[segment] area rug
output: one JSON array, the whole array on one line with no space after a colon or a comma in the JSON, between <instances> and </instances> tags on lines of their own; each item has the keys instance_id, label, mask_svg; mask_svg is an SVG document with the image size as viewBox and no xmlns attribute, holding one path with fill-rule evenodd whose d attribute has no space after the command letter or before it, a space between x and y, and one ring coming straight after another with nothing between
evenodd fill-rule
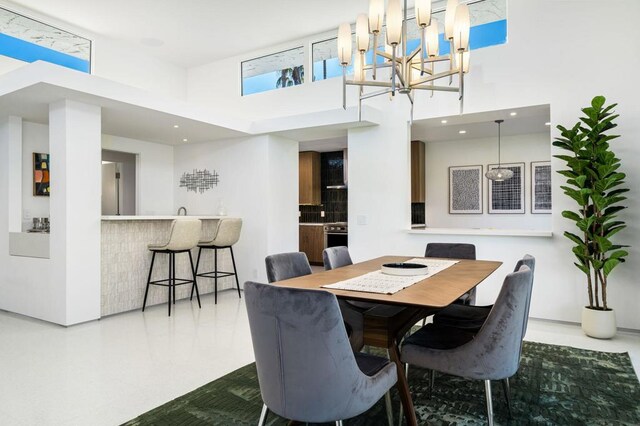
<instances>
[{"instance_id":1,"label":"area rug","mask_svg":"<svg viewBox=\"0 0 640 426\"><path fill-rule=\"evenodd\" d=\"M493 394L495 422L499 425L640 425L640 385L627 353L606 353L553 345L525 342L519 372L511 380L513 418L509 419L505 401L499 381L494 383ZM256 425L260 414L262 403L254 364L250 364L127 422L127 426L150 425ZM433 398L427 399L428 371L412 366L408 377L420 425L486 425L486 414L483 383L442 374L437 374ZM387 425L384 405L381 401L369 411L355 418L344 421L346 425ZM287 421L270 414L267 425L286 425ZM394 414L397 420L399 401L395 388L392 393L394 400Z\"/></svg>"}]
</instances>

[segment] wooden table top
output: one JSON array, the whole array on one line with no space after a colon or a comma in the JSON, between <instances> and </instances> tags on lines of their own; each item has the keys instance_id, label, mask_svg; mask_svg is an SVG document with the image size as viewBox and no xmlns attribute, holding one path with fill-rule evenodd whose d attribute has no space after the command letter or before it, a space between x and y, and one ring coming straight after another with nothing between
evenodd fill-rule
<instances>
[{"instance_id":1,"label":"wooden table top","mask_svg":"<svg viewBox=\"0 0 640 426\"><path fill-rule=\"evenodd\" d=\"M463 260L433 276L419 282L392 295L345 290L321 288L321 286L334 283L359 276L380 269L382 264L407 261L417 256L384 256L375 259L331 270L277 282L276 285L287 287L309 289L319 289L331 292L338 297L355 300L424 307L445 307L479 284L503 264L497 261L473 260Z\"/></svg>"}]
</instances>

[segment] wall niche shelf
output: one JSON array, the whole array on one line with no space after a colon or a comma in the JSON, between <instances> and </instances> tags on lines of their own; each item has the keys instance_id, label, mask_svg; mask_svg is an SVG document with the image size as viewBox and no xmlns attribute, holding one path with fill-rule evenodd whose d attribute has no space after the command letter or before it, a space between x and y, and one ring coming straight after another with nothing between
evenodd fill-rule
<instances>
[{"instance_id":1,"label":"wall niche shelf","mask_svg":"<svg viewBox=\"0 0 640 426\"><path fill-rule=\"evenodd\" d=\"M426 227L424 228L413 228L407 231L411 234L447 235L464 235L487 236L523 237L538 237L549 238L553 237L553 231L533 230L505 229L475 228L432 228Z\"/></svg>"}]
</instances>

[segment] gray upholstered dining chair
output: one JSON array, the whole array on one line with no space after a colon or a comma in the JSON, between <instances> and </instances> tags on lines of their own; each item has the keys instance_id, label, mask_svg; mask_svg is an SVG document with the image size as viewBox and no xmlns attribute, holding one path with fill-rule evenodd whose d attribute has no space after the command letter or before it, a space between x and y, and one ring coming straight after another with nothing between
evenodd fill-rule
<instances>
[{"instance_id":1,"label":"gray upholstered dining chair","mask_svg":"<svg viewBox=\"0 0 640 426\"><path fill-rule=\"evenodd\" d=\"M312 270L306 255L304 252L288 252L266 256L265 260L267 276L269 283L275 282L297 277L311 274Z\"/></svg>"},{"instance_id":2,"label":"gray upholstered dining chair","mask_svg":"<svg viewBox=\"0 0 640 426\"><path fill-rule=\"evenodd\" d=\"M330 270L354 264L353 263L347 246L337 246L324 249L322 254L324 266L325 270Z\"/></svg>"},{"instance_id":3,"label":"gray upholstered dining chair","mask_svg":"<svg viewBox=\"0 0 640 426\"><path fill-rule=\"evenodd\" d=\"M261 394L264 403L259 423L264 426L269 411L287 419L303 422L334 422L340 426L343 420L356 416L368 410L386 394L387 411L391 412L389 390L397 381L397 367L384 358L366 354L356 354L351 350L335 295L325 291L297 289L250 282L244 284L247 310Z\"/></svg>"},{"instance_id":4,"label":"gray upholstered dining chair","mask_svg":"<svg viewBox=\"0 0 640 426\"><path fill-rule=\"evenodd\" d=\"M473 332L479 331L489 314L493 305L481 306L453 304L435 314L433 318L433 323L437 325L447 326L459 328ZM528 266L535 277L535 258L527 254L517 262L513 272L518 271L522 265Z\"/></svg>"},{"instance_id":5,"label":"gray upholstered dining chair","mask_svg":"<svg viewBox=\"0 0 640 426\"><path fill-rule=\"evenodd\" d=\"M476 252L475 245L466 243L428 243L425 252L425 257L452 259L476 260ZM473 288L458 299L457 303L468 305L474 305L476 298L476 288Z\"/></svg>"},{"instance_id":6,"label":"gray upholstered dining chair","mask_svg":"<svg viewBox=\"0 0 640 426\"><path fill-rule=\"evenodd\" d=\"M493 410L491 394L491 380L502 380L508 406L511 413L508 378L517 372L519 365L523 339L527 324L533 280L533 273L528 266L522 265L517 272L510 273L505 279L498 297L481 329L476 333L457 328L428 324L407 338L402 345L401 358L405 363L470 379L484 380L485 384L488 424L493 426Z\"/></svg>"}]
</instances>

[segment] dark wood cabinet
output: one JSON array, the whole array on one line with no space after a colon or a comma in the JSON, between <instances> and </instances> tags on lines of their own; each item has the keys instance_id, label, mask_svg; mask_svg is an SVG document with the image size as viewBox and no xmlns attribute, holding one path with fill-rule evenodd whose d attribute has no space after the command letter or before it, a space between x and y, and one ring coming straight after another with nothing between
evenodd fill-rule
<instances>
[{"instance_id":1,"label":"dark wood cabinet","mask_svg":"<svg viewBox=\"0 0 640 426\"><path fill-rule=\"evenodd\" d=\"M299 250L306 254L310 263L321 265L323 264L322 254L324 247L324 233L322 225L299 225Z\"/></svg>"},{"instance_id":2,"label":"dark wood cabinet","mask_svg":"<svg viewBox=\"0 0 640 426\"><path fill-rule=\"evenodd\" d=\"M425 177L425 144L421 141L411 141L411 203L426 203L426 192L425 188L426 184Z\"/></svg>"},{"instance_id":3,"label":"dark wood cabinet","mask_svg":"<svg viewBox=\"0 0 640 426\"><path fill-rule=\"evenodd\" d=\"M319 152L309 151L299 153L299 205L321 205L321 176L320 171L321 157Z\"/></svg>"}]
</instances>

